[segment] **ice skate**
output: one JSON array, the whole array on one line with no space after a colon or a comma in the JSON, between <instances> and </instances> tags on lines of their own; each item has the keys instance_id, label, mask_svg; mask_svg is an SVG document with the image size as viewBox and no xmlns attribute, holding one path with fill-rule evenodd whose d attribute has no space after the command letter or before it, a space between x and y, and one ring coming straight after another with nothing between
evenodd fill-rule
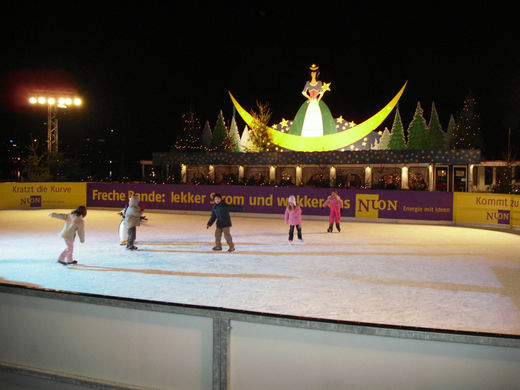
<instances>
[{"instance_id":1,"label":"ice skate","mask_svg":"<svg viewBox=\"0 0 520 390\"><path fill-rule=\"evenodd\" d=\"M211 249L214 251L221 251L222 249L222 247L220 247L216 246Z\"/></svg>"},{"instance_id":2,"label":"ice skate","mask_svg":"<svg viewBox=\"0 0 520 390\"><path fill-rule=\"evenodd\" d=\"M291 245L293 244L293 241L292 240L288 240L288 244Z\"/></svg>"},{"instance_id":3,"label":"ice skate","mask_svg":"<svg viewBox=\"0 0 520 390\"><path fill-rule=\"evenodd\" d=\"M303 244L304 240L303 242L303 239L299 239L299 243L302 244Z\"/></svg>"},{"instance_id":4,"label":"ice skate","mask_svg":"<svg viewBox=\"0 0 520 390\"><path fill-rule=\"evenodd\" d=\"M129 246L131 247L126 247L127 250L130 250L134 251L138 249L138 247L134 246Z\"/></svg>"},{"instance_id":5,"label":"ice skate","mask_svg":"<svg viewBox=\"0 0 520 390\"><path fill-rule=\"evenodd\" d=\"M230 247L227 251L228 252L234 252L235 250L235 248L234 247Z\"/></svg>"},{"instance_id":6,"label":"ice skate","mask_svg":"<svg viewBox=\"0 0 520 390\"><path fill-rule=\"evenodd\" d=\"M337 222L336 227L337 231L340 232L341 232L340 224L338 223Z\"/></svg>"},{"instance_id":7,"label":"ice skate","mask_svg":"<svg viewBox=\"0 0 520 390\"><path fill-rule=\"evenodd\" d=\"M328 233L329 231L329 233L333 231L333 226L334 225L330 224L327 230Z\"/></svg>"}]
</instances>

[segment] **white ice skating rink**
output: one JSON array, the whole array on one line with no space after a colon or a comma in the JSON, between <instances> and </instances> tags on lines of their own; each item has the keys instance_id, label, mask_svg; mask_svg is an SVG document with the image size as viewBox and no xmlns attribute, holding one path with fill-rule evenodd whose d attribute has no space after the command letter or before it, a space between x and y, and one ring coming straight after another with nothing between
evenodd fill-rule
<instances>
[{"instance_id":1,"label":"white ice skating rink","mask_svg":"<svg viewBox=\"0 0 520 390\"><path fill-rule=\"evenodd\" d=\"M287 227L281 218L247 217L234 213L232 232L237 252L212 252L214 228L205 229L209 215L193 215L147 212L148 221L137 229L137 252L128 251L119 245L118 230L120 219L116 211L90 209L86 218L86 244L76 240L75 257L80 264L66 267L56 261L65 244L58 236L63 221L47 217L48 210L0 210L0 282L21 284L43 288L124 297L310 317L396 325L520 335L520 235L508 232L453 226L343 222L341 233L327 233L328 220L302 220L304 244L287 245Z\"/></svg>"}]
</instances>

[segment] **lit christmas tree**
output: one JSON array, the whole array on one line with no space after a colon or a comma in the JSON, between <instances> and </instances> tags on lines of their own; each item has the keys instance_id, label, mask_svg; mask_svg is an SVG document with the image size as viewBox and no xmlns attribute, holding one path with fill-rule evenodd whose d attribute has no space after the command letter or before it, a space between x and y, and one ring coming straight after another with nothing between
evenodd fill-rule
<instances>
[{"instance_id":1,"label":"lit christmas tree","mask_svg":"<svg viewBox=\"0 0 520 390\"><path fill-rule=\"evenodd\" d=\"M430 148L435 150L444 149L446 148L445 138L446 138L445 132L442 129L438 116L435 105L432 101L432 108L431 112L429 126L428 124L429 130L429 140Z\"/></svg>"},{"instance_id":2,"label":"lit christmas tree","mask_svg":"<svg viewBox=\"0 0 520 390\"><path fill-rule=\"evenodd\" d=\"M390 132L386 126L385 129L382 134L377 144L374 148L374 150L387 150L388 148L391 136Z\"/></svg>"},{"instance_id":3,"label":"lit christmas tree","mask_svg":"<svg viewBox=\"0 0 520 390\"><path fill-rule=\"evenodd\" d=\"M231 142L231 151L236 152L241 152L240 143L240 137L235 117L233 115L229 131L229 135Z\"/></svg>"},{"instance_id":4,"label":"lit christmas tree","mask_svg":"<svg viewBox=\"0 0 520 390\"><path fill-rule=\"evenodd\" d=\"M213 138L213 137L210 125L209 126L209 121L206 120L205 125L202 132L201 139L202 144L206 150L211 150L211 146Z\"/></svg>"},{"instance_id":5,"label":"lit christmas tree","mask_svg":"<svg viewBox=\"0 0 520 390\"><path fill-rule=\"evenodd\" d=\"M455 126L453 130L451 147L454 149L481 149L483 145L483 141L480 126L480 119L477 110L477 103L475 98L470 93L465 100L462 108L458 114L455 121Z\"/></svg>"},{"instance_id":6,"label":"lit christmas tree","mask_svg":"<svg viewBox=\"0 0 520 390\"><path fill-rule=\"evenodd\" d=\"M243 152L247 151L250 140L249 131L247 125L245 125L240 141L240 151Z\"/></svg>"},{"instance_id":7,"label":"lit christmas tree","mask_svg":"<svg viewBox=\"0 0 520 390\"><path fill-rule=\"evenodd\" d=\"M183 114L182 119L184 123L183 133L178 138L173 148L174 151L191 152L199 152L203 150L203 146L201 142L201 128L199 120L196 117L193 112L189 112L188 114Z\"/></svg>"},{"instance_id":8,"label":"lit christmas tree","mask_svg":"<svg viewBox=\"0 0 520 390\"><path fill-rule=\"evenodd\" d=\"M215 126L213 131L212 148L217 151L231 151L231 140L229 136L228 129L226 128L225 121L223 116L222 109L219 113Z\"/></svg>"},{"instance_id":9,"label":"lit christmas tree","mask_svg":"<svg viewBox=\"0 0 520 390\"><path fill-rule=\"evenodd\" d=\"M251 111L251 115L253 116L253 124L249 132L250 140L247 151L250 152L260 152L269 151L271 146L271 136L268 130L268 124L270 120L271 114L267 104L257 102L258 113Z\"/></svg>"},{"instance_id":10,"label":"lit christmas tree","mask_svg":"<svg viewBox=\"0 0 520 390\"><path fill-rule=\"evenodd\" d=\"M401 117L398 109L397 108L392 128L390 138L388 145L388 149L393 150L402 150L406 149L406 144Z\"/></svg>"},{"instance_id":11,"label":"lit christmas tree","mask_svg":"<svg viewBox=\"0 0 520 390\"><path fill-rule=\"evenodd\" d=\"M407 134L408 134L408 144L407 148L410 150L420 150L424 149L429 148L429 142L428 127L425 119L423 115L423 109L418 101L414 116L409 126Z\"/></svg>"}]
</instances>

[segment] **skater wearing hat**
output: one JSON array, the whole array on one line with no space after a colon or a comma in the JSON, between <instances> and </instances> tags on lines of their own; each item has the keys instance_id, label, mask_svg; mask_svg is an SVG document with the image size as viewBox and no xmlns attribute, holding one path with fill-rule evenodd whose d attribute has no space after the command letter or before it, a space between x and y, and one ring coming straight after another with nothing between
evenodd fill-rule
<instances>
[{"instance_id":1,"label":"skater wearing hat","mask_svg":"<svg viewBox=\"0 0 520 390\"><path fill-rule=\"evenodd\" d=\"M290 225L288 241L291 245L293 241L294 230L295 226L297 230L297 235L300 242L303 243L301 225L301 219L302 211L300 205L298 205L295 196L291 195L288 199L287 206L285 212L285 223Z\"/></svg>"},{"instance_id":2,"label":"skater wearing hat","mask_svg":"<svg viewBox=\"0 0 520 390\"><path fill-rule=\"evenodd\" d=\"M124 220L127 230L127 238L126 249L134 251L138 249L134 244L136 237L136 227L141 225L140 224L142 214L142 210L139 204L139 198L136 196L132 196L129 201L129 204L125 214Z\"/></svg>"}]
</instances>

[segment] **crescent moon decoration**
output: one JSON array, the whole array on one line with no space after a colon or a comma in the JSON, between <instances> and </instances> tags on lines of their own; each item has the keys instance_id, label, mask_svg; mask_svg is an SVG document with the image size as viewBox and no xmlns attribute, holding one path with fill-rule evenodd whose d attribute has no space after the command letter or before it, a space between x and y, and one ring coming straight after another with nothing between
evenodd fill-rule
<instances>
[{"instance_id":1,"label":"crescent moon decoration","mask_svg":"<svg viewBox=\"0 0 520 390\"><path fill-rule=\"evenodd\" d=\"M284 133L268 126L268 130L272 137L272 142L277 145L288 150L309 152L318 151L329 151L341 149L362 139L379 126L386 118L397 104L407 84L407 80L402 88L384 108L374 115L360 124L353 127L345 131L341 131L334 134L330 134L317 137L302 137L297 135ZM228 92L236 109L246 124L252 127L253 122L253 118L237 101L230 92Z\"/></svg>"}]
</instances>

